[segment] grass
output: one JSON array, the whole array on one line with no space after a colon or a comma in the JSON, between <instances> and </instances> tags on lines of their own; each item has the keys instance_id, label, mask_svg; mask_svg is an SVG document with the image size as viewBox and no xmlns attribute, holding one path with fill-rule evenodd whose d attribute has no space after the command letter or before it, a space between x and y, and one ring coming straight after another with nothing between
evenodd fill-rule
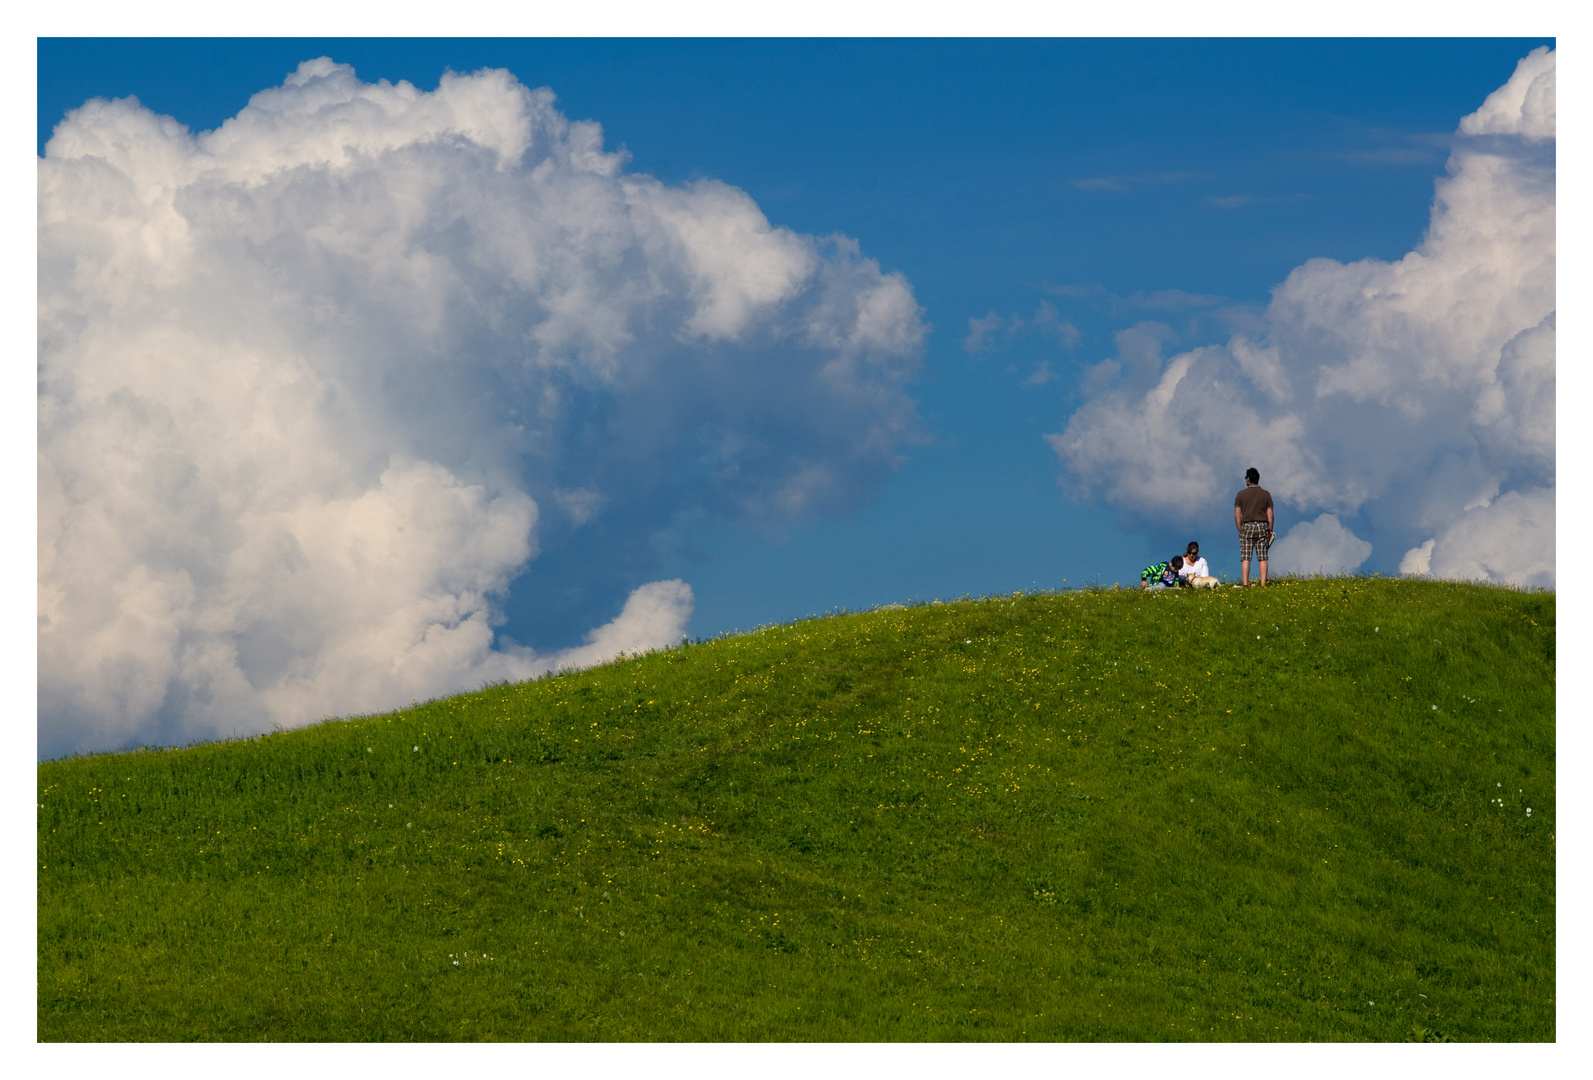
<instances>
[{"instance_id":1,"label":"grass","mask_svg":"<svg viewBox=\"0 0 1593 1080\"><path fill-rule=\"evenodd\" d=\"M47 761L38 767L38 1037L62 1040L1555 1040L1555 595L1459 584L1379 579L1313 579L1242 591L1164 594L1101 590L996 597L820 618L655 653L588 670L255 739Z\"/></svg>"}]
</instances>

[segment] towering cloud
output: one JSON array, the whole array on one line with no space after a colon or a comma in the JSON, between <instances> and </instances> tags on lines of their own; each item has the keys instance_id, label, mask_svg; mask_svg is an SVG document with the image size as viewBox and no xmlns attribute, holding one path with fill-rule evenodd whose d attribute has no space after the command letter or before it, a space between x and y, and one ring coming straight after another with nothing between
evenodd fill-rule
<instances>
[{"instance_id":1,"label":"towering cloud","mask_svg":"<svg viewBox=\"0 0 1593 1080\"><path fill-rule=\"evenodd\" d=\"M1540 47L1520 62L1510 81L1461 122L1422 244L1397 262L1310 260L1275 289L1260 329L1162 360L1159 340L1146 347L1146 326L1128 332L1118 358L1100 364L1083 385L1094 395L1050 441L1076 490L1115 501L1127 515L1191 525L1222 526L1244 469L1254 464L1293 524L1279 543L1279 559L1302 570L1353 568L1379 551L1388 569L1536 585L1554 584L1555 386L1555 52Z\"/></svg>"},{"instance_id":2,"label":"towering cloud","mask_svg":"<svg viewBox=\"0 0 1593 1080\"><path fill-rule=\"evenodd\" d=\"M586 539L587 563L603 581L635 575L651 533L690 512L775 526L846 507L867 496L918 424L903 385L914 376L923 328L910 287L841 237L821 241L771 225L746 193L709 179L678 188L627 171L595 124L566 121L548 90L529 90L504 71L445 76L436 91L358 80L350 67L312 60L215 131L196 134L130 100L89 102L58 126L39 165L39 720L42 753L239 733L370 709L679 640L692 606L683 582L641 584L616 618L564 653L542 655L494 638L506 590L535 573L538 548Z\"/></svg>"}]
</instances>

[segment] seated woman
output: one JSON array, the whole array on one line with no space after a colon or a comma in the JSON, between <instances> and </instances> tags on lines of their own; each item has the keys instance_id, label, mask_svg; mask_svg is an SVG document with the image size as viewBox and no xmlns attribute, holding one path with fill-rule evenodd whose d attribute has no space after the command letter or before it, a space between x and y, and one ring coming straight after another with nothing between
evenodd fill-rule
<instances>
[{"instance_id":1,"label":"seated woman","mask_svg":"<svg viewBox=\"0 0 1593 1080\"><path fill-rule=\"evenodd\" d=\"M1192 540L1187 546L1182 566L1179 570L1180 583L1188 584L1183 580L1192 577L1206 577L1210 576L1208 564L1199 554L1199 544Z\"/></svg>"},{"instance_id":2,"label":"seated woman","mask_svg":"<svg viewBox=\"0 0 1593 1080\"><path fill-rule=\"evenodd\" d=\"M1154 564L1142 571L1141 588L1161 589L1178 587L1179 581L1179 571L1183 564L1183 557L1175 557L1169 561Z\"/></svg>"}]
</instances>

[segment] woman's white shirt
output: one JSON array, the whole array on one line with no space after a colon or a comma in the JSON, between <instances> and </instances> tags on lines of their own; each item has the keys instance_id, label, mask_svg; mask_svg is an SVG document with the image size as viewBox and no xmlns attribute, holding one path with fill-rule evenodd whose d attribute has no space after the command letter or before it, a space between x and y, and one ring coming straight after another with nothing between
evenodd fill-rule
<instances>
[{"instance_id":1,"label":"woman's white shirt","mask_svg":"<svg viewBox=\"0 0 1593 1080\"><path fill-rule=\"evenodd\" d=\"M1210 576L1207 561L1202 557L1198 557L1192 565L1186 560L1179 572L1180 577L1195 576Z\"/></svg>"}]
</instances>

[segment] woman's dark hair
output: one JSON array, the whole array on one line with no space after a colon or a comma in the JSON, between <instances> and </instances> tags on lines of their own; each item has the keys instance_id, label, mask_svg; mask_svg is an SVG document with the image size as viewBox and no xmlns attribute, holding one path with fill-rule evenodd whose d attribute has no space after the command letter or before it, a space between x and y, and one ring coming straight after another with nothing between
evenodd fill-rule
<instances>
[{"instance_id":1,"label":"woman's dark hair","mask_svg":"<svg viewBox=\"0 0 1593 1080\"><path fill-rule=\"evenodd\" d=\"M1198 541L1190 541L1186 549L1186 555L1194 556L1198 557L1199 549Z\"/></svg>"},{"instance_id":2,"label":"woman's dark hair","mask_svg":"<svg viewBox=\"0 0 1593 1080\"><path fill-rule=\"evenodd\" d=\"M1245 477L1247 483L1259 484L1259 473L1256 468L1251 467L1246 470Z\"/></svg>"}]
</instances>

